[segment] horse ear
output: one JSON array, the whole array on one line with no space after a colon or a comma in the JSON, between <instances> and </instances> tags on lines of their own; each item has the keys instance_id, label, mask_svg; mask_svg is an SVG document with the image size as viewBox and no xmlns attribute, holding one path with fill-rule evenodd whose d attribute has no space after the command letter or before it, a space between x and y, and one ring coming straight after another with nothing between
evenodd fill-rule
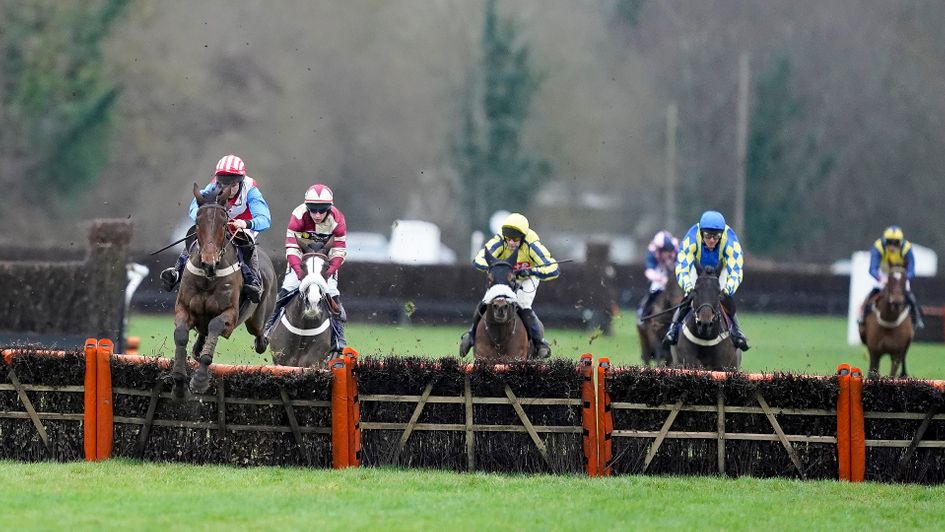
<instances>
[{"instance_id":1,"label":"horse ear","mask_svg":"<svg viewBox=\"0 0 945 532\"><path fill-rule=\"evenodd\" d=\"M216 198L216 203L224 207L229 198L230 192L232 185L229 186L227 186L220 188L218 188Z\"/></svg>"},{"instance_id":2,"label":"horse ear","mask_svg":"<svg viewBox=\"0 0 945 532\"><path fill-rule=\"evenodd\" d=\"M193 193L195 197L198 206L202 206L205 202L205 200L196 182L193 185Z\"/></svg>"},{"instance_id":3,"label":"horse ear","mask_svg":"<svg viewBox=\"0 0 945 532\"><path fill-rule=\"evenodd\" d=\"M698 275L702 274L704 269L700 261L696 260L694 264L695 269Z\"/></svg>"},{"instance_id":4,"label":"horse ear","mask_svg":"<svg viewBox=\"0 0 945 532\"><path fill-rule=\"evenodd\" d=\"M484 255L487 265L491 267L496 261L497 259L492 255L488 249L484 249Z\"/></svg>"}]
</instances>

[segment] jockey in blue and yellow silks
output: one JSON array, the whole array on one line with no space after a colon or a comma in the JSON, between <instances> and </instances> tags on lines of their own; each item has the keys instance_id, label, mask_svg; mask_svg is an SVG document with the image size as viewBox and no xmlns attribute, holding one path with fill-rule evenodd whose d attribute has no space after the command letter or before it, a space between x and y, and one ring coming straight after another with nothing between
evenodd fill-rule
<instances>
[{"instance_id":1,"label":"jockey in blue and yellow silks","mask_svg":"<svg viewBox=\"0 0 945 532\"><path fill-rule=\"evenodd\" d=\"M740 328L736 313L734 295L743 279L743 253L734 230L727 225L722 214L716 211L707 211L702 214L699 223L692 226L687 233L681 245L677 256L675 273L677 281L685 295L684 304L678 308L665 338L664 342L674 346L677 342L680 326L689 311L688 301L697 277L695 266L697 260L703 266L710 266L723 273L719 277L721 283L721 303L731 320L731 335L734 345L743 351L750 349L746 339Z\"/></svg>"},{"instance_id":2,"label":"jockey in blue and yellow silks","mask_svg":"<svg viewBox=\"0 0 945 532\"><path fill-rule=\"evenodd\" d=\"M489 267L485 256L486 250L497 259L512 262L517 277L522 279L516 293L520 316L528 330L530 340L534 343L538 359L550 356L550 347L544 339L544 327L532 308L532 304L540 281L549 281L557 278L560 272L558 265L535 231L529 228L529 223L526 217L519 213L513 213L507 217L502 226L501 233L493 236L478 253L473 262L474 267L482 271L488 271ZM471 328L462 335L458 356L464 357L475 342L475 331L483 311L483 304L479 304Z\"/></svg>"},{"instance_id":3,"label":"jockey in blue and yellow silks","mask_svg":"<svg viewBox=\"0 0 945 532\"><path fill-rule=\"evenodd\" d=\"M883 289L887 280L887 276L891 267L900 267L905 269L906 277L906 298L909 303L912 320L916 328L924 327L919 306L909 284L915 276L915 261L911 242L905 239L903 231L899 226L891 225L884 230L882 237L875 241L871 250L869 273L875 280L874 285L866 299L859 320L860 325L864 323L865 315L870 309L870 300Z\"/></svg>"}]
</instances>

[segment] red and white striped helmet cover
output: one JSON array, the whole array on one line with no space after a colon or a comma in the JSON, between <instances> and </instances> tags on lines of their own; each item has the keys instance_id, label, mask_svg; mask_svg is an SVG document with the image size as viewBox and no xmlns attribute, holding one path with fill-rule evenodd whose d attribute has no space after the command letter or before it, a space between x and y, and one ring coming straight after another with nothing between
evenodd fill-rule
<instances>
[{"instance_id":1,"label":"red and white striped helmet cover","mask_svg":"<svg viewBox=\"0 0 945 532\"><path fill-rule=\"evenodd\" d=\"M245 176L246 174L244 161L240 157L231 154L223 157L218 161L214 174L215 176L224 175L236 175Z\"/></svg>"},{"instance_id":2,"label":"red and white striped helmet cover","mask_svg":"<svg viewBox=\"0 0 945 532\"><path fill-rule=\"evenodd\" d=\"M316 203L333 204L333 194L330 188L321 184L315 184L307 189L305 196L305 203Z\"/></svg>"}]
</instances>

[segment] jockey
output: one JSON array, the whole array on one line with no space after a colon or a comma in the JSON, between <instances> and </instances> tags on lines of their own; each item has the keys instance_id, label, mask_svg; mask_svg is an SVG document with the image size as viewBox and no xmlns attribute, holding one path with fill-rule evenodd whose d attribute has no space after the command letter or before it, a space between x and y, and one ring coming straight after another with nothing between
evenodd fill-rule
<instances>
[{"instance_id":1,"label":"jockey","mask_svg":"<svg viewBox=\"0 0 945 532\"><path fill-rule=\"evenodd\" d=\"M306 190L303 204L299 205L293 210L288 223L285 242L287 266L283 282L278 294L275 308L264 329L264 336L268 338L284 307L293 299L305 274L302 264L303 247L312 244L324 246L329 259L325 275L327 282L327 293L333 301L335 308L330 308L330 322L332 330L332 351L340 354L346 345L344 331L347 318L345 309L342 305L338 288L338 272L346 257L346 223L344 215L333 203L333 192L328 186L321 184L314 184Z\"/></svg>"},{"instance_id":2,"label":"jockey","mask_svg":"<svg viewBox=\"0 0 945 532\"><path fill-rule=\"evenodd\" d=\"M538 358L547 358L550 354L550 347L544 338L544 327L532 308L533 303L539 282L553 280L559 276L559 269L557 263L546 248L540 241L538 234L529 228L529 223L526 217L518 213L512 213L502 224L501 233L492 237L479 252L472 263L477 270L488 271L488 265L484 255L487 249L496 259L512 261L516 277L521 279L520 286L516 291L516 297L519 308L518 312L526 327ZM484 302L478 306L471 328L462 335L459 351L459 356L464 358L475 342L475 331L484 310Z\"/></svg>"},{"instance_id":3,"label":"jockey","mask_svg":"<svg viewBox=\"0 0 945 532\"><path fill-rule=\"evenodd\" d=\"M669 279L670 272L674 270L679 243L677 238L667 231L663 230L656 233L649 245L645 261L645 276L650 282L648 294L643 298L637 311L638 320L648 314L648 309L664 289Z\"/></svg>"},{"instance_id":4,"label":"jockey","mask_svg":"<svg viewBox=\"0 0 945 532\"><path fill-rule=\"evenodd\" d=\"M271 224L271 216L269 207L261 192L255 179L247 176L243 160L235 155L225 155L218 161L214 173L214 177L202 192L205 196L214 194L221 188L232 185L239 185L232 188L226 207L229 220L228 225L230 229L237 232L234 241L241 255L241 267L244 278L243 295L252 302L259 303L262 290L258 258L255 253L255 241L257 234L267 230ZM188 240L175 265L162 271L160 275L165 291L172 291L181 278L182 269L189 257L192 240ZM196 198L191 201L189 209L189 216L195 223L198 208ZM194 233L193 227L188 233Z\"/></svg>"},{"instance_id":5,"label":"jockey","mask_svg":"<svg viewBox=\"0 0 945 532\"><path fill-rule=\"evenodd\" d=\"M734 345L743 351L750 349L747 341L739 326L734 299L734 295L743 279L743 252L734 230L727 225L722 214L716 211L706 211L702 215L698 224L693 225L686 234L677 257L675 270L676 278L685 295L682 306L677 309L672 322L664 340L664 344L675 345L678 340L679 329L690 309L689 304L697 275L695 268L695 260L703 266L710 266L721 272L724 266L724 275L720 275L721 291L721 303L731 320L731 328L730 332Z\"/></svg>"},{"instance_id":6,"label":"jockey","mask_svg":"<svg viewBox=\"0 0 945 532\"><path fill-rule=\"evenodd\" d=\"M863 307L858 323L863 325L866 313L870 310L870 300L883 289L886 283L888 273L891 267L906 267L906 297L910 307L910 314L916 328L924 327L920 309L914 294L911 290L910 282L915 276L915 262L912 243L904 238L903 230L899 226L891 225L884 230L882 237L875 241L871 250L869 273L875 280L874 285L866 299L867 303Z\"/></svg>"}]
</instances>

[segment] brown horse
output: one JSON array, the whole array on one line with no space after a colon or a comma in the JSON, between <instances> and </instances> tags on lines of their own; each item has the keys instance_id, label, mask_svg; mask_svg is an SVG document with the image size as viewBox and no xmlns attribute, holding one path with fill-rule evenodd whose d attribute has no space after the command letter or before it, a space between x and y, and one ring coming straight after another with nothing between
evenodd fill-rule
<instances>
[{"instance_id":1,"label":"brown horse","mask_svg":"<svg viewBox=\"0 0 945 532\"><path fill-rule=\"evenodd\" d=\"M270 339L274 364L304 367L321 367L327 359L332 346L328 303L330 299L327 295L327 284L322 272L327 262L327 256L322 253L307 253L302 256L302 263L307 275L300 282L297 296L287 305L281 318L275 325ZM291 270L285 275L296 275Z\"/></svg>"},{"instance_id":2,"label":"brown horse","mask_svg":"<svg viewBox=\"0 0 945 532\"><path fill-rule=\"evenodd\" d=\"M260 303L240 302L243 279L236 247L228 241L227 223L229 219L225 205L229 197L230 187L225 187L213 197L204 197L195 182L193 191L197 202L196 233L198 248L189 258L182 276L175 307L175 359L170 375L174 385L174 395L181 399L185 394L184 384L188 375L186 348L191 328L197 330L197 338L193 346L193 356L198 360L198 366L190 382L190 388L193 393L205 393L209 386L209 368L219 336L228 338L239 324L245 322L247 330L256 337L255 348L258 353L264 353L266 345L262 337L263 327L274 306L275 273L270 259L261 249L257 248L263 290Z\"/></svg>"},{"instance_id":3,"label":"brown horse","mask_svg":"<svg viewBox=\"0 0 945 532\"><path fill-rule=\"evenodd\" d=\"M674 366L689 368L732 371L740 368L741 352L734 344L730 337L721 308L721 292L718 275L713 267L702 267L696 262L698 277L691 295L692 300L691 305L693 309L682 324L678 342L672 349L672 358Z\"/></svg>"},{"instance_id":4,"label":"brown horse","mask_svg":"<svg viewBox=\"0 0 945 532\"><path fill-rule=\"evenodd\" d=\"M882 355L889 354L891 358L890 376L895 377L901 364L900 377L907 377L905 358L913 337L913 325L906 299L906 275L903 269L896 268L889 272L888 279L882 291L874 298L874 302L865 302L871 310L864 317L864 324L860 327L861 339L868 349L870 357L869 375L874 377L878 374L879 362Z\"/></svg>"},{"instance_id":5,"label":"brown horse","mask_svg":"<svg viewBox=\"0 0 945 532\"><path fill-rule=\"evenodd\" d=\"M474 356L475 360L495 364L528 360L530 353L528 334L524 323L517 312L519 308L515 293L518 286L512 263L497 259L486 250L485 257L489 266L488 275L489 287L479 307L482 317L477 326L475 335Z\"/></svg>"},{"instance_id":6,"label":"brown horse","mask_svg":"<svg viewBox=\"0 0 945 532\"><path fill-rule=\"evenodd\" d=\"M667 366L672 364L671 350L664 346L662 340L665 336L672 320L672 310L682 301L683 295L682 291L675 279L671 276L663 291L658 295L649 308L649 317L637 322L637 328L641 349L641 361L648 366L652 363L658 366Z\"/></svg>"}]
</instances>

